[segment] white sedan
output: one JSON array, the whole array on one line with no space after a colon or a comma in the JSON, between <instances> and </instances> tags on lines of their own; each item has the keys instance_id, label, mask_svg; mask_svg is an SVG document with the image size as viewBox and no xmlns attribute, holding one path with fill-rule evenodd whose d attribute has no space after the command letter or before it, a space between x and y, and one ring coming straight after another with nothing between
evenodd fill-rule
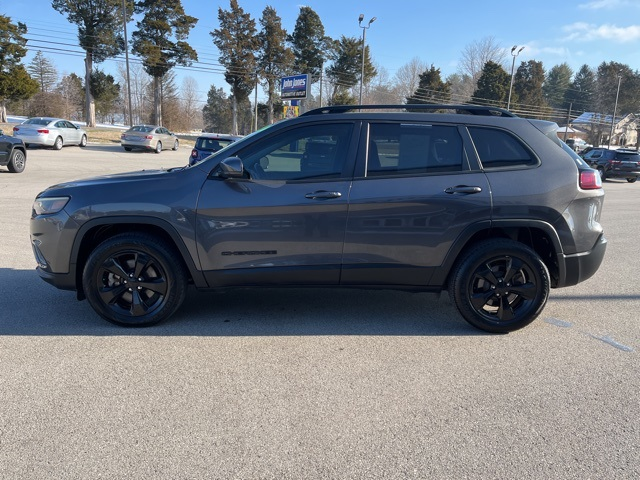
<instances>
[{"instance_id":1,"label":"white sedan","mask_svg":"<svg viewBox=\"0 0 640 480\"><path fill-rule=\"evenodd\" d=\"M29 119L13 128L13 136L22 139L26 146L37 145L51 147L58 150L67 145L78 145L81 147L85 147L87 143L87 132L66 119L47 117L35 117Z\"/></svg>"}]
</instances>

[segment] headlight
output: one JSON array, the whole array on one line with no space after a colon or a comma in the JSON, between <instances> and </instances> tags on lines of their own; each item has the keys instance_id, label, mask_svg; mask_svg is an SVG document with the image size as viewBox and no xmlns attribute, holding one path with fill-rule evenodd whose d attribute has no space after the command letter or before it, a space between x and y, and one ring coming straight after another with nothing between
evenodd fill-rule
<instances>
[{"instance_id":1,"label":"headlight","mask_svg":"<svg viewBox=\"0 0 640 480\"><path fill-rule=\"evenodd\" d=\"M54 214L60 212L66 205L70 199L70 197L45 197L41 198L38 198L34 201L33 206L33 210L37 215L48 214Z\"/></svg>"}]
</instances>

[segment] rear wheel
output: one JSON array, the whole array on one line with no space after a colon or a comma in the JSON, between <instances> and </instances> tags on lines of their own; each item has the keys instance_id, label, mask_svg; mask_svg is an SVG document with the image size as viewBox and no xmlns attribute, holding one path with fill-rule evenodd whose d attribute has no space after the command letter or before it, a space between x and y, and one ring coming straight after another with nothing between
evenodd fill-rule
<instances>
[{"instance_id":1,"label":"rear wheel","mask_svg":"<svg viewBox=\"0 0 640 480\"><path fill-rule=\"evenodd\" d=\"M93 309L106 320L119 325L140 327L153 325L171 316L184 301L187 287L187 275L180 258L166 242L150 235L135 233L124 233L113 237L100 244L90 255L83 272L83 289L86 297Z\"/></svg>"},{"instance_id":2,"label":"rear wheel","mask_svg":"<svg viewBox=\"0 0 640 480\"><path fill-rule=\"evenodd\" d=\"M26 156L23 151L18 149L14 149L11 154L9 162L7 166L10 172L15 173L20 173L24 171L26 164Z\"/></svg>"},{"instance_id":3,"label":"rear wheel","mask_svg":"<svg viewBox=\"0 0 640 480\"><path fill-rule=\"evenodd\" d=\"M123 147L125 151L130 152L128 151L132 151L132 148L130 147Z\"/></svg>"},{"instance_id":4,"label":"rear wheel","mask_svg":"<svg viewBox=\"0 0 640 480\"><path fill-rule=\"evenodd\" d=\"M54 143L53 147L55 150L59 150L62 149L63 145L63 141L62 137L57 137Z\"/></svg>"},{"instance_id":5,"label":"rear wheel","mask_svg":"<svg viewBox=\"0 0 640 480\"><path fill-rule=\"evenodd\" d=\"M158 154L161 153L162 149L162 144L159 140L156 145L155 152L156 153Z\"/></svg>"},{"instance_id":6,"label":"rear wheel","mask_svg":"<svg viewBox=\"0 0 640 480\"><path fill-rule=\"evenodd\" d=\"M600 175L602 181L606 179L606 175L605 171L603 167L598 167L597 169Z\"/></svg>"},{"instance_id":7,"label":"rear wheel","mask_svg":"<svg viewBox=\"0 0 640 480\"><path fill-rule=\"evenodd\" d=\"M453 270L449 285L449 293L458 309L467 322L480 329L495 333L505 333L522 328L532 322L540 313L546 304L550 287L549 274L546 266L535 251L523 244L507 239L491 239L478 244L465 254Z\"/></svg>"},{"instance_id":8,"label":"rear wheel","mask_svg":"<svg viewBox=\"0 0 640 480\"><path fill-rule=\"evenodd\" d=\"M628 178L626 179L628 183L635 183L637 181L637 177L631 177L633 178Z\"/></svg>"}]
</instances>

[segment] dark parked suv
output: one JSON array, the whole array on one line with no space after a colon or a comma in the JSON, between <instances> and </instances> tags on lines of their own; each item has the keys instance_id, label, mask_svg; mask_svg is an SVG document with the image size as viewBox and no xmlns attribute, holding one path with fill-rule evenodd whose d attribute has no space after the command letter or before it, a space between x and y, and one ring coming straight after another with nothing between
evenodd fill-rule
<instances>
[{"instance_id":1,"label":"dark parked suv","mask_svg":"<svg viewBox=\"0 0 640 480\"><path fill-rule=\"evenodd\" d=\"M411 106L411 112L400 106L326 107L268 127L193 165L164 170L113 175L52 186L36 197L31 218L31 240L40 276L58 288L76 290L79 299L86 298L97 313L109 321L123 325L151 325L172 315L182 305L188 285L204 290L267 286L347 287L438 292L446 288L463 317L474 326L492 332L509 332L531 323L545 307L550 288L572 286L592 276L600 266L607 245L599 222L604 196L599 175L556 136L557 124L519 118L502 109L459 105Z\"/></svg>"},{"instance_id":2,"label":"dark parked suv","mask_svg":"<svg viewBox=\"0 0 640 480\"><path fill-rule=\"evenodd\" d=\"M4 135L4 131L0 129L0 166L6 166L11 173L19 173L23 172L26 166L27 154L25 145L22 140L11 136Z\"/></svg>"},{"instance_id":3,"label":"dark parked suv","mask_svg":"<svg viewBox=\"0 0 640 480\"><path fill-rule=\"evenodd\" d=\"M583 159L600 173L602 180L609 178L624 178L630 183L634 183L640 175L640 155L637 150L621 149L614 150L605 148L595 148L584 154Z\"/></svg>"}]
</instances>

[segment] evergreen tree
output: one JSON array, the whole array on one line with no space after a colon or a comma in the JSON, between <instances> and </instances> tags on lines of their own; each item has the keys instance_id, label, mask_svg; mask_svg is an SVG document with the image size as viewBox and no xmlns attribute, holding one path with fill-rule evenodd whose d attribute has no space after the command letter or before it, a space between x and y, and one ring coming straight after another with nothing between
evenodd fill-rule
<instances>
[{"instance_id":1,"label":"evergreen tree","mask_svg":"<svg viewBox=\"0 0 640 480\"><path fill-rule=\"evenodd\" d=\"M95 99L96 112L102 121L106 121L110 115L114 113L116 103L119 97L120 91L120 85L116 83L113 76L98 69L94 69L90 81L90 87Z\"/></svg>"},{"instance_id":2,"label":"evergreen tree","mask_svg":"<svg viewBox=\"0 0 640 480\"><path fill-rule=\"evenodd\" d=\"M508 101L509 92L511 80L511 76L506 72L502 66L492 61L488 61L485 65L478 79L476 89L472 96L472 103L483 105L506 106ZM512 93L512 100L516 97Z\"/></svg>"},{"instance_id":3,"label":"evergreen tree","mask_svg":"<svg viewBox=\"0 0 640 480\"><path fill-rule=\"evenodd\" d=\"M94 62L100 63L108 58L114 57L124 52L125 47L122 33L123 17L128 22L131 18L133 0L125 0L126 15L122 8L123 4L122 0L52 0L52 7L60 13L67 15L69 21L78 26L78 38L80 46L85 52L85 84L90 84L90 78ZM90 88L85 90L85 112L87 126L95 127L95 102Z\"/></svg>"},{"instance_id":4,"label":"evergreen tree","mask_svg":"<svg viewBox=\"0 0 640 480\"><path fill-rule=\"evenodd\" d=\"M637 89L637 76L628 65L615 62L603 62L598 67L596 73L596 87L598 102L598 112L608 115L613 115L616 102L616 96L618 97L616 117L617 119L629 113L637 113L640 109L640 100Z\"/></svg>"},{"instance_id":5,"label":"evergreen tree","mask_svg":"<svg viewBox=\"0 0 640 480\"><path fill-rule=\"evenodd\" d=\"M437 104L448 103L451 97L450 84L442 81L441 76L440 69L435 67L432 63L431 68L421 74L417 90L411 96L406 99L406 104Z\"/></svg>"},{"instance_id":6,"label":"evergreen tree","mask_svg":"<svg viewBox=\"0 0 640 480\"><path fill-rule=\"evenodd\" d=\"M595 99L596 93L596 81L595 72L585 63L575 75L565 95L565 106L571 106L572 111L592 112L596 111Z\"/></svg>"},{"instance_id":7,"label":"evergreen tree","mask_svg":"<svg viewBox=\"0 0 640 480\"><path fill-rule=\"evenodd\" d=\"M361 41L355 37L346 37L343 35L339 41L332 42L331 56L333 60L332 65L326 69L327 78L333 84L333 89L329 103L333 105L344 104L356 104L356 98L351 95L350 90L358 84L361 75L362 61ZM369 53L369 48L365 47L365 80L368 80L376 75L376 68L372 65Z\"/></svg>"},{"instance_id":8,"label":"evergreen tree","mask_svg":"<svg viewBox=\"0 0 640 480\"><path fill-rule=\"evenodd\" d=\"M27 67L27 70L31 76L33 78L38 81L41 93L50 93L58 81L58 74L56 69L52 62L43 56L42 52L38 51L33 59Z\"/></svg>"},{"instance_id":9,"label":"evergreen tree","mask_svg":"<svg viewBox=\"0 0 640 480\"><path fill-rule=\"evenodd\" d=\"M210 32L214 42L220 53L220 63L226 68L225 79L231 87L233 121L231 133L238 134L238 103L247 101L252 90L256 83L256 71L257 67L256 56L259 46L255 21L238 4L237 0L230 0L230 10L226 11L219 7L218 12L218 17L220 24L220 28Z\"/></svg>"},{"instance_id":10,"label":"evergreen tree","mask_svg":"<svg viewBox=\"0 0 640 480\"><path fill-rule=\"evenodd\" d=\"M275 90L280 78L291 72L293 68L293 52L286 46L287 31L281 27L281 19L277 14L275 9L268 5L263 11L260 21L263 30L258 34L259 48L257 61L258 71L259 75L264 79L266 85L267 99L267 107L265 112L267 116L267 124L273 123L273 107L276 94Z\"/></svg>"},{"instance_id":11,"label":"evergreen tree","mask_svg":"<svg viewBox=\"0 0 640 480\"><path fill-rule=\"evenodd\" d=\"M569 89L573 72L566 62L555 66L547 73L545 81L542 88L545 99L548 105L554 108L561 109L566 108L565 101L565 97L568 89Z\"/></svg>"},{"instance_id":12,"label":"evergreen tree","mask_svg":"<svg viewBox=\"0 0 640 480\"><path fill-rule=\"evenodd\" d=\"M186 41L190 31L199 19L185 14L181 0L141 0L135 2L135 13L144 15L141 21L136 22L138 30L132 33L132 51L141 57L145 70L153 79L153 89L154 107L153 122L162 126L162 109L161 87L163 77L176 65L187 66L198 59L196 51Z\"/></svg>"},{"instance_id":13,"label":"evergreen tree","mask_svg":"<svg viewBox=\"0 0 640 480\"><path fill-rule=\"evenodd\" d=\"M37 82L31 78L21 61L27 52L26 45L27 39L23 36L28 32L25 24L19 22L15 25L8 16L0 15L0 122L7 122L6 105L7 101L29 98L36 93L38 86Z\"/></svg>"},{"instance_id":14,"label":"evergreen tree","mask_svg":"<svg viewBox=\"0 0 640 480\"><path fill-rule=\"evenodd\" d=\"M204 131L208 132L225 133L232 132L233 122L231 101L222 88L217 88L212 84L208 93L207 102L202 111L204 124Z\"/></svg>"},{"instance_id":15,"label":"evergreen tree","mask_svg":"<svg viewBox=\"0 0 640 480\"><path fill-rule=\"evenodd\" d=\"M546 116L549 112L546 110L547 106L543 93L542 88L545 78L545 74L542 63L534 60L530 60L520 64L514 77L513 92L517 95L518 108L533 116ZM515 103L512 97L512 105Z\"/></svg>"},{"instance_id":16,"label":"evergreen tree","mask_svg":"<svg viewBox=\"0 0 640 480\"><path fill-rule=\"evenodd\" d=\"M301 6L293 32L288 39L291 44L295 58L294 62L296 73L305 74L309 74L312 83L318 80L326 57L325 54L327 43L331 41L325 35L325 30L320 18L314 10L307 6Z\"/></svg>"}]
</instances>

